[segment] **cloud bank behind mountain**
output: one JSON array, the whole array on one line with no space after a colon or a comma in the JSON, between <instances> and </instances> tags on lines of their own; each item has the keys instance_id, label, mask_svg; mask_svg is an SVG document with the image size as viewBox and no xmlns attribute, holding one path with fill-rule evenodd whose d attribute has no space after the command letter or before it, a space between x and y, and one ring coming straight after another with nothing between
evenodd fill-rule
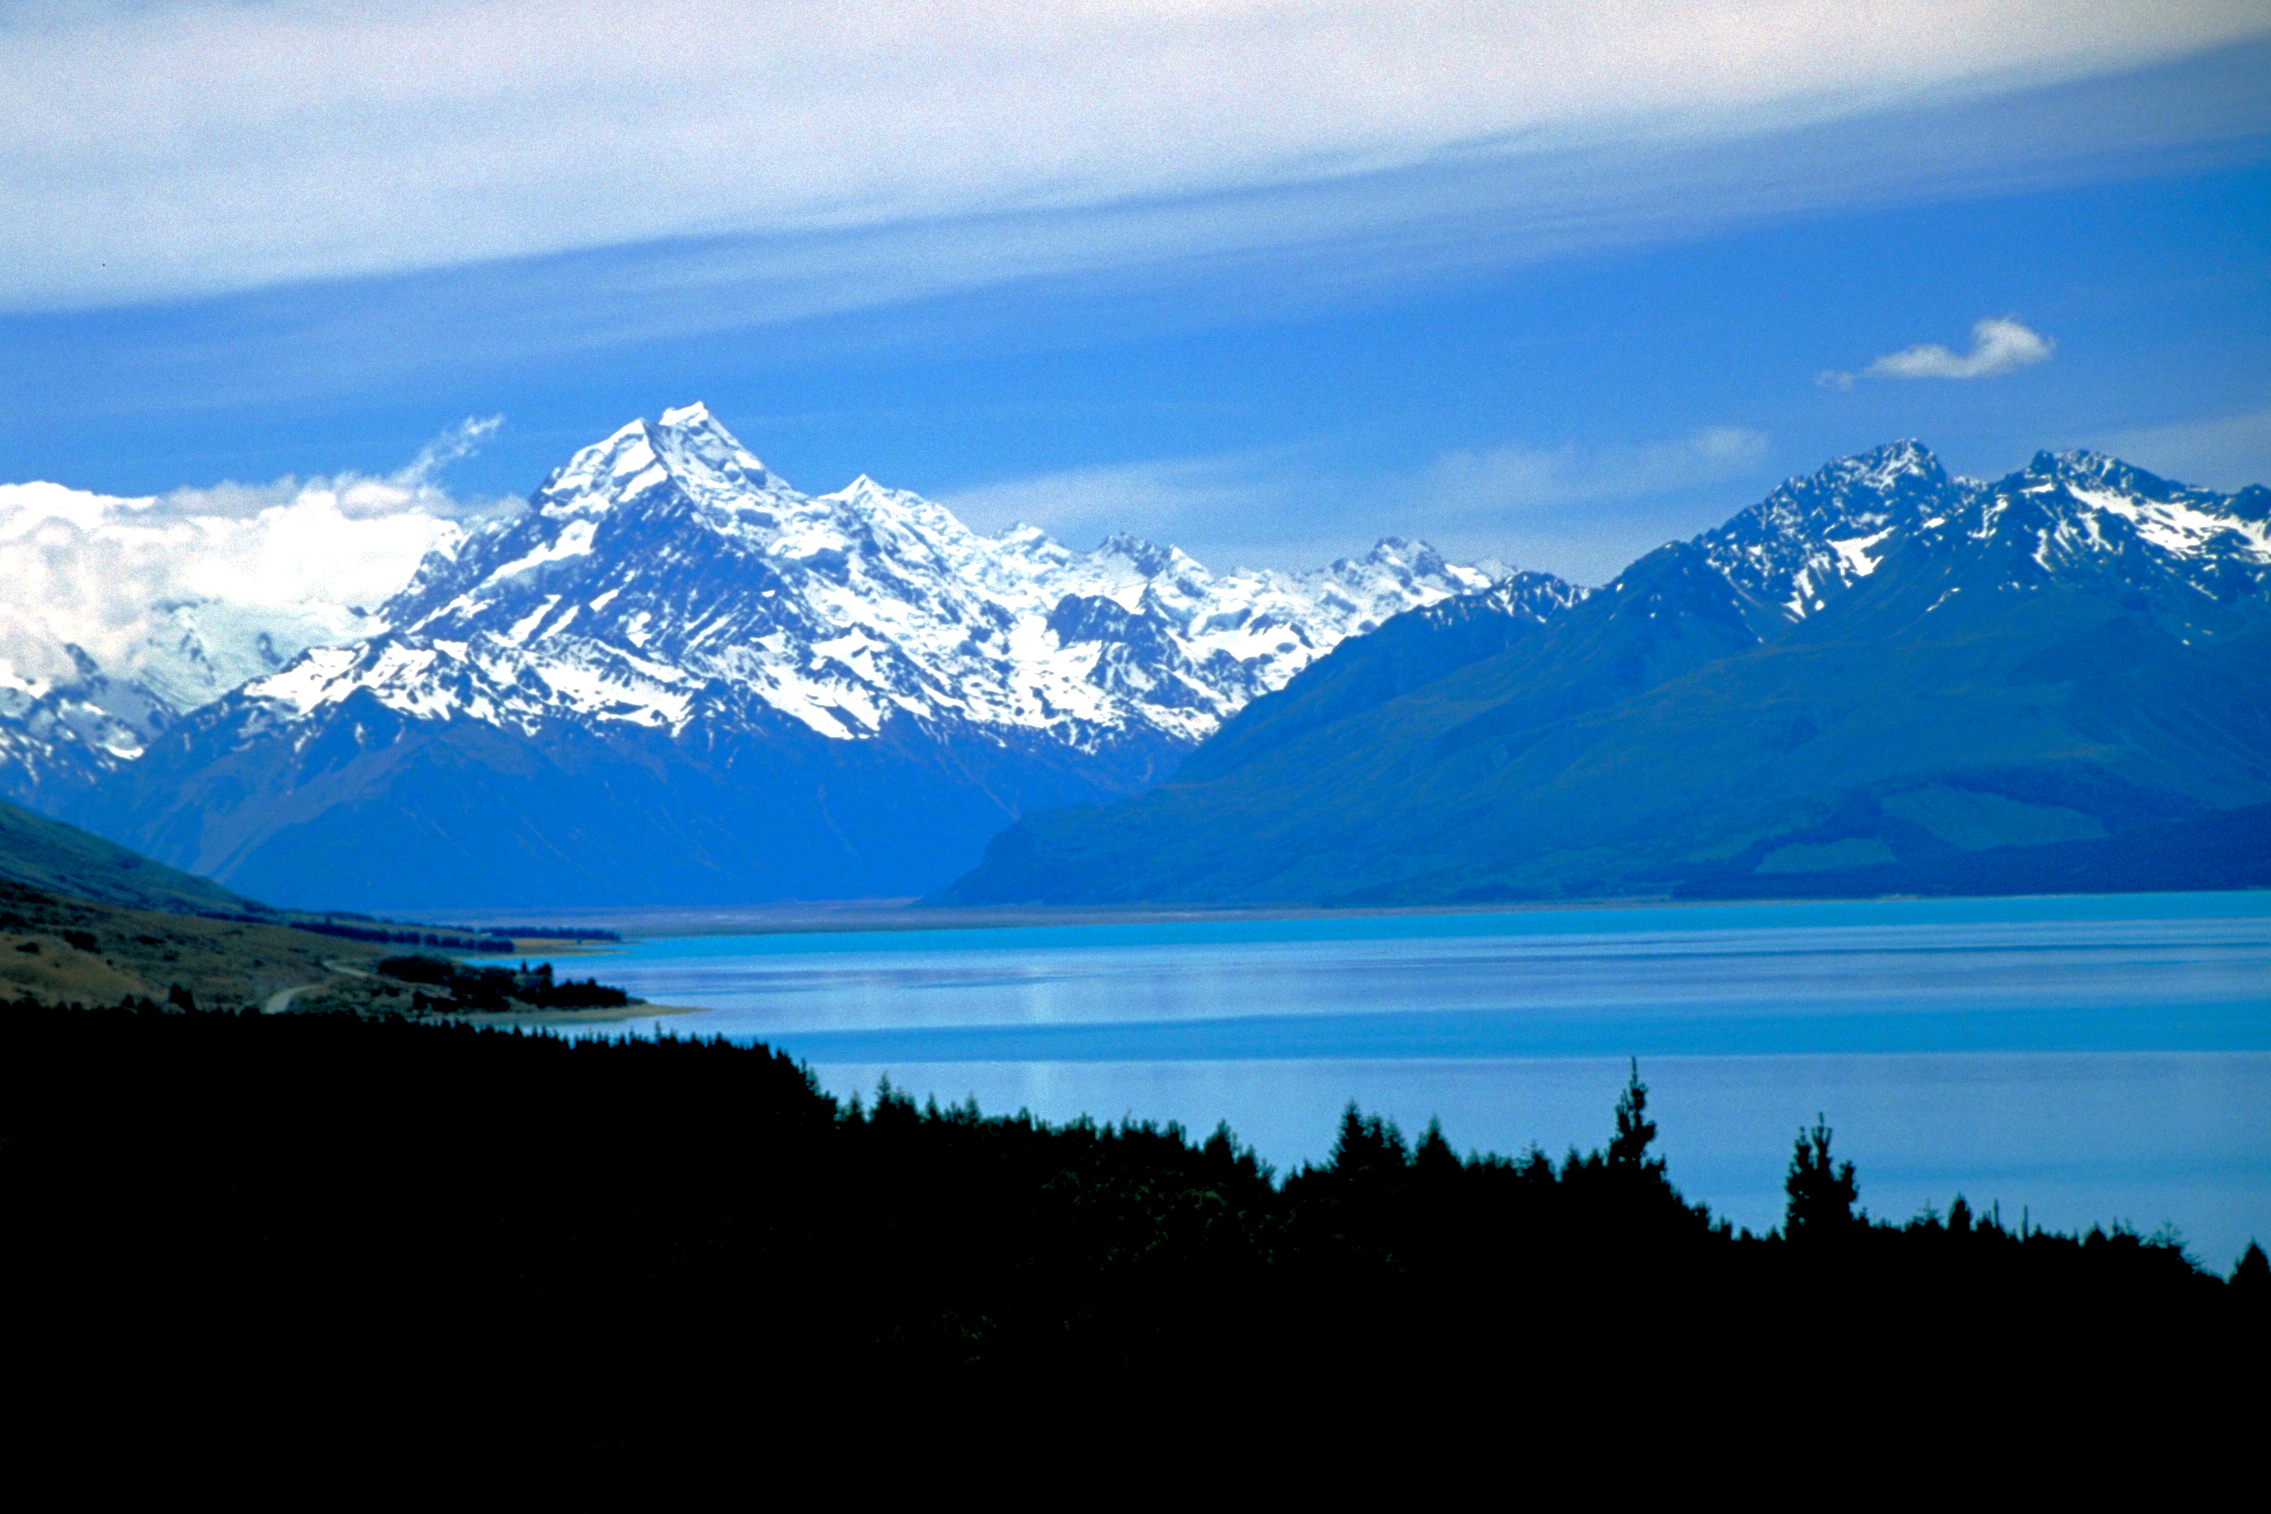
<instances>
[{"instance_id":1,"label":"cloud bank behind mountain","mask_svg":"<svg viewBox=\"0 0 2271 1514\"><path fill-rule=\"evenodd\" d=\"M228 483L136 498L110 496L43 481L0 484L0 579L11 586L0 606L0 682L37 687L76 673L65 647L76 644L106 670L135 671L150 646L181 634L177 611L193 608L208 633L224 638L269 636L279 655L364 633L376 624L358 611L375 606L401 586L428 551L455 547L467 522L519 506L517 501L461 500L444 488L439 472L496 428L493 420L468 422L436 439L402 470L383 478L350 474L247 485Z\"/></svg>"}]
</instances>

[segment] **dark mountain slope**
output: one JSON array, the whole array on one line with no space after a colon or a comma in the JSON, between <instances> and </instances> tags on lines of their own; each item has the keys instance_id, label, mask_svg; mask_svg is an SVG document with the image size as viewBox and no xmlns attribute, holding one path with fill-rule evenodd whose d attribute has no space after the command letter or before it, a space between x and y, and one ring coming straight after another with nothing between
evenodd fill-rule
<instances>
[{"instance_id":1,"label":"dark mountain slope","mask_svg":"<svg viewBox=\"0 0 2271 1514\"><path fill-rule=\"evenodd\" d=\"M1440 637L1455 667L1420 688L1337 719L1323 718L1214 782L1177 781L1114 808L1032 817L995 840L985 867L942 897L960 901L1093 899L1110 902L1155 898L1312 899L1345 889L1353 878L1396 876L1467 846L1476 817L1469 789L1478 777L1487 782L1518 753L1594 710L1756 642L1730 592L1691 546L1651 553L1618 581L1492 656L1471 660L1472 630L1465 621L1398 617L1412 665L1424 655L1414 643ZM1003 866L1022 867L1014 893L991 894L988 874ZM1335 696L1342 686L1321 676L1313 685L1321 696Z\"/></svg>"},{"instance_id":2,"label":"dark mountain slope","mask_svg":"<svg viewBox=\"0 0 2271 1514\"><path fill-rule=\"evenodd\" d=\"M2043 887L2138 887L2163 836L2170 881L2271 882L2271 863L2237 821L2223 838L2200 818L2271 801L2271 615L2265 610L2263 492L2221 500L2093 458L2047 458L1991 488L1945 478L1910 446L1832 469L1900 494L1898 511L1851 489L1846 523L1820 508L1791 519L1820 540L1732 555L1716 550L1732 528L1656 553L1550 625L1483 659L1413 616L1402 656L1407 693L1341 718L1320 710L1303 734L1212 779L1206 749L1167 788L1105 809L1030 818L995 841L985 865L944 896L957 902L1194 900L1371 903L1610 895L1827 893L2014 886L2038 853ZM1779 627L1763 611L1780 601L1741 580L1760 561L1822 563ZM1330 657L1280 696L1336 686ZM1448 670L1432 681L1413 675L1440 634Z\"/></svg>"},{"instance_id":3,"label":"dark mountain slope","mask_svg":"<svg viewBox=\"0 0 2271 1514\"><path fill-rule=\"evenodd\" d=\"M625 726L556 725L528 735L475 720L415 721L358 691L327 723L322 738L302 748L277 740L235 743L194 717L111 783L111 801L137 816L155 848L283 899L387 908L446 909L509 901L534 907L570 906L594 899L716 903L917 893L966 862L977 841L1030 806L1060 804L1094 793L1098 781L1143 782L1140 751L1083 756L1037 739L1017 746L941 740L907 722L891 722L874 741L829 741L776 718L769 739L751 739L757 717L717 740Z\"/></svg>"},{"instance_id":4,"label":"dark mountain slope","mask_svg":"<svg viewBox=\"0 0 2271 1514\"><path fill-rule=\"evenodd\" d=\"M1303 735L1381 705L1460 668L1509 650L1580 598L1582 592L1550 574L1517 573L1482 593L1465 595L1397 616L1371 635L1344 643L1343 655L1313 662L1283 690L1261 697L1234 716L1182 766L1176 777L1181 782L1208 782Z\"/></svg>"},{"instance_id":5,"label":"dark mountain slope","mask_svg":"<svg viewBox=\"0 0 2271 1514\"><path fill-rule=\"evenodd\" d=\"M0 879L56 894L147 910L238 914L263 912L263 908L209 880L176 870L82 830L0 801Z\"/></svg>"}]
</instances>

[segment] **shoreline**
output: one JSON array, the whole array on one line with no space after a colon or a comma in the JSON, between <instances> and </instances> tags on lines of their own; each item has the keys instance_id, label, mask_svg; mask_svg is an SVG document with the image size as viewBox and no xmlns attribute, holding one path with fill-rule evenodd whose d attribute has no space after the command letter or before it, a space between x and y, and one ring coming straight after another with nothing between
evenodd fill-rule
<instances>
[{"instance_id":1,"label":"shoreline","mask_svg":"<svg viewBox=\"0 0 2271 1514\"><path fill-rule=\"evenodd\" d=\"M2143 893L2055 893L1992 895L1893 895L1858 898L1689 899L1647 895L1599 899L1350 907L1301 905L1011 906L922 908L910 898L728 906L631 907L553 912L533 910L449 911L478 927L487 913L499 920L615 930L622 943L587 942L578 949L547 948L547 956L601 956L639 940L716 936L817 935L1160 924L1557 914L1659 909L1703 910L1737 908L2150 897L2271 895L2270 889L2148 891Z\"/></svg>"},{"instance_id":2,"label":"shoreline","mask_svg":"<svg viewBox=\"0 0 2271 1514\"><path fill-rule=\"evenodd\" d=\"M1664 897L1350 907L1301 905L1017 906L917 909L910 898L737 906L636 907L566 912L558 920L563 930L575 924L618 931L621 943L587 942L577 952L546 950L543 955L600 955L637 940L708 936L880 933L1148 924L1506 915L1761 904L1890 901L1752 900L1685 900ZM497 917L529 918L546 912L505 909ZM481 913L455 910L456 914L479 925ZM523 937L530 943L551 938Z\"/></svg>"},{"instance_id":3,"label":"shoreline","mask_svg":"<svg viewBox=\"0 0 2271 1514\"><path fill-rule=\"evenodd\" d=\"M548 1010L450 1013L429 1011L423 1018L428 1022L467 1024L482 1028L522 1027L531 1029L618 1024L705 1012L701 1007L641 1003L621 1008L603 1008L584 1010Z\"/></svg>"}]
</instances>

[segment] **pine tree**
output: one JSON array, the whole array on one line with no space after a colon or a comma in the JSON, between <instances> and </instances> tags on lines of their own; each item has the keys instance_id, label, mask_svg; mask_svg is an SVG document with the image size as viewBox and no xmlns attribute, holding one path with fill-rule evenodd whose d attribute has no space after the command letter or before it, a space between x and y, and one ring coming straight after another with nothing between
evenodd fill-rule
<instances>
[{"instance_id":1,"label":"pine tree","mask_svg":"<svg viewBox=\"0 0 2271 1514\"><path fill-rule=\"evenodd\" d=\"M1394 1122L1378 1115L1365 1116L1353 1100L1345 1107L1341 1128L1331 1153L1330 1169L1341 1176L1362 1179L1382 1172L1401 1172L1409 1163L1409 1154L1402 1133Z\"/></svg>"},{"instance_id":2,"label":"pine tree","mask_svg":"<svg viewBox=\"0 0 2271 1514\"><path fill-rule=\"evenodd\" d=\"M1845 1232L1856 1222L1853 1207L1859 1194L1853 1163L1833 1164L1830 1152L1832 1131L1819 1113L1812 1129L1800 1129L1784 1187L1788 1198L1784 1233L1792 1240L1807 1238L1821 1239Z\"/></svg>"},{"instance_id":3,"label":"pine tree","mask_svg":"<svg viewBox=\"0 0 2271 1514\"><path fill-rule=\"evenodd\" d=\"M2235 1267L2231 1281L2233 1287L2259 1302L2271 1301L2271 1262L2259 1244L2252 1240Z\"/></svg>"},{"instance_id":4,"label":"pine tree","mask_svg":"<svg viewBox=\"0 0 2271 1514\"><path fill-rule=\"evenodd\" d=\"M1646 1118L1647 1087L1638 1077L1635 1057L1631 1062L1628 1082L1615 1107L1615 1135L1608 1149L1608 1161L1612 1168L1626 1168L1659 1173L1664 1165L1662 1159L1649 1160L1646 1153L1657 1132L1656 1124Z\"/></svg>"},{"instance_id":5,"label":"pine tree","mask_svg":"<svg viewBox=\"0 0 2271 1514\"><path fill-rule=\"evenodd\" d=\"M1455 1175L1462 1170L1462 1163L1442 1133L1439 1120L1431 1117L1425 1132L1413 1149L1412 1164L1416 1171L1431 1177Z\"/></svg>"}]
</instances>

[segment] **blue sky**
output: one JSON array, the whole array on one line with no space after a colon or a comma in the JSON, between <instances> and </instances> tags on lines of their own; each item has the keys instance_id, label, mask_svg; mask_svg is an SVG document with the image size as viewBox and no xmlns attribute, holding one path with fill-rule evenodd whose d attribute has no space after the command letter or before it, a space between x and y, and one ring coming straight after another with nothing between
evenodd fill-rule
<instances>
[{"instance_id":1,"label":"blue sky","mask_svg":"<svg viewBox=\"0 0 2271 1514\"><path fill-rule=\"evenodd\" d=\"M1656 541L1702 529L1823 459L1913 434L1965 472L2003 472L2042 447L2097 446L2217 488L2271 479L2271 15L2258 6L1660 4L1567 3L1499 27L1494 7L1423 3L1394 12L1328 3L1072 6L1036 40L994 6L882 7L867 30L749 22L767 7L650 6L647 45L589 48L605 16L572 0L498 4L0 7L0 182L20 211L0 237L0 476L129 495L290 475L390 474L466 416L504 420L445 480L468 504L527 489L571 451L633 417L699 398L800 487L835 488L860 472L945 500L987 529L1030 518L1081 546L1118 527L1178 542L1207 562L1309 566L1396 532L1597 582ZM159 104L86 104L103 69L120 98Z\"/></svg>"}]
</instances>

